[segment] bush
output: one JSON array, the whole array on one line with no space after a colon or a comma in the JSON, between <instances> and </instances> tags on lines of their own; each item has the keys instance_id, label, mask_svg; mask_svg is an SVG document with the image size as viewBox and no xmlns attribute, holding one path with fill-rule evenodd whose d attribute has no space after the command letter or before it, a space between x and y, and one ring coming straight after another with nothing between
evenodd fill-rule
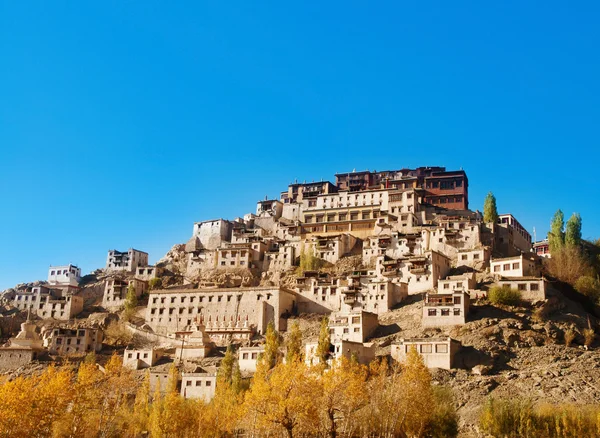
<instances>
[{"instance_id":1,"label":"bush","mask_svg":"<svg viewBox=\"0 0 600 438\"><path fill-rule=\"evenodd\" d=\"M585 276L593 275L593 269L588 259L582 251L577 247L570 247L566 246L552 252L552 257L544 260L546 269L550 275L562 281L574 286L580 277Z\"/></svg>"},{"instance_id":2,"label":"bush","mask_svg":"<svg viewBox=\"0 0 600 438\"><path fill-rule=\"evenodd\" d=\"M521 301L521 293L517 290L506 286L498 287L496 286L491 288L488 292L488 297L489 301L493 304L499 304L503 305L514 306L518 305Z\"/></svg>"},{"instance_id":3,"label":"bush","mask_svg":"<svg viewBox=\"0 0 600 438\"><path fill-rule=\"evenodd\" d=\"M159 278L153 278L149 280L149 290L154 290L162 287L162 280Z\"/></svg>"},{"instance_id":4,"label":"bush","mask_svg":"<svg viewBox=\"0 0 600 438\"><path fill-rule=\"evenodd\" d=\"M595 333L593 329L589 328L583 330L584 341L584 345L587 347L591 346L595 338Z\"/></svg>"},{"instance_id":5,"label":"bush","mask_svg":"<svg viewBox=\"0 0 600 438\"><path fill-rule=\"evenodd\" d=\"M572 328L570 328L565 331L564 336L565 345L568 347L570 347L572 343L576 336L576 331Z\"/></svg>"},{"instance_id":6,"label":"bush","mask_svg":"<svg viewBox=\"0 0 600 438\"><path fill-rule=\"evenodd\" d=\"M583 276L578 278L574 286L577 291L583 294L596 301L597 301L600 296L600 281L592 276Z\"/></svg>"},{"instance_id":7,"label":"bush","mask_svg":"<svg viewBox=\"0 0 600 438\"><path fill-rule=\"evenodd\" d=\"M578 406L567 404L535 406L529 401L516 399L500 400L490 398L486 403L481 413L480 422L482 429L489 434L496 437L535 437L539 436L548 437L587 437L597 436L597 428L600 424L600 411L598 406Z\"/></svg>"},{"instance_id":8,"label":"bush","mask_svg":"<svg viewBox=\"0 0 600 438\"><path fill-rule=\"evenodd\" d=\"M435 403L435 408L428 425L427 436L434 438L450 437L454 437L458 435L458 418L451 389L447 387L433 386L433 392Z\"/></svg>"}]
</instances>

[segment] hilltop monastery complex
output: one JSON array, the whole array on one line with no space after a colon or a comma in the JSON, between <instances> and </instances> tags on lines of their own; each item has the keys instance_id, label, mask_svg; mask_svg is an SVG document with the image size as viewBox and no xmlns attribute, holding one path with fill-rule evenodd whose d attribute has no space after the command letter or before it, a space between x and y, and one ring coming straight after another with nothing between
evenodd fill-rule
<instances>
[{"instance_id":1,"label":"hilltop monastery complex","mask_svg":"<svg viewBox=\"0 0 600 438\"><path fill-rule=\"evenodd\" d=\"M281 332L288 330L288 319L307 313L328 316L331 338L331 358L352 355L365 364L375 357L375 349L369 340L377 330L380 316L410 300L422 300L422 327L456 326L468 322L471 302L485 296L486 290L478 285L478 274L493 277L494 283L520 290L525 301L545 300L547 283L540 275L540 262L530 235L512 214L500 214L497 223L485 223L481 212L469 210L469 182L464 170L447 171L443 166L387 171L364 171L335 174L335 182L291 183L278 198L258 201L255 212L232 220L220 218L193 223L192 234L184 249L181 283L164 288L159 280L162 267L148 265L148 254L140 250L109 251L106 263L102 306L107 312L122 309L128 290L132 290L147 303L142 322L130 328L149 339L178 348L173 358L177 363L194 363L210 355L216 348L236 343L241 370L252 373L263 350L260 342L270 322ZM38 334L25 322L21 338L29 340L23 344L18 336L10 345L0 348L0 368L14 366L19 353L25 363L50 348L58 354L95 351L102 347L101 329L67 326L85 307L78 284L82 274L76 265L50 267L47 283L17 291L9 297L10 305L40 318L62 321L64 326ZM430 367L451 368L460 344L451 338L404 339L392 346L391 359L402 360L409 347L415 345ZM184 396L210 398L214 392L216 370L198 369L182 372L181 392ZM154 366L165 351L131 348L124 351L124 364L136 369ZM238 281L226 283L213 280L218 274L237 275ZM306 362L313 362L316 343L306 343ZM161 372L156 371L156 382L163 382ZM539 247L547 257L547 247Z\"/></svg>"}]
</instances>

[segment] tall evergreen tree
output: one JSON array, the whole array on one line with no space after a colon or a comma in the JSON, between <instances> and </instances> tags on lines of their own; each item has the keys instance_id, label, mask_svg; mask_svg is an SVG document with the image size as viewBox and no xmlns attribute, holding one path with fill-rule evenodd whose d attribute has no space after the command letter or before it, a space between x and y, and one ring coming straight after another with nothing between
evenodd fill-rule
<instances>
[{"instance_id":1,"label":"tall evergreen tree","mask_svg":"<svg viewBox=\"0 0 600 438\"><path fill-rule=\"evenodd\" d=\"M489 223L496 223L498 219L498 215L496 203L496 199L492 192L488 192L484 202L484 222Z\"/></svg>"},{"instance_id":2,"label":"tall evergreen tree","mask_svg":"<svg viewBox=\"0 0 600 438\"><path fill-rule=\"evenodd\" d=\"M581 243L581 233L582 221L581 217L579 213L573 213L573 214L566 223L565 244L571 247L578 247Z\"/></svg>"},{"instance_id":3,"label":"tall evergreen tree","mask_svg":"<svg viewBox=\"0 0 600 438\"><path fill-rule=\"evenodd\" d=\"M548 236L549 242L549 248L551 253L556 251L563 247L565 238L564 231L564 215L561 209L557 210L552 219L551 224L550 231Z\"/></svg>"}]
</instances>

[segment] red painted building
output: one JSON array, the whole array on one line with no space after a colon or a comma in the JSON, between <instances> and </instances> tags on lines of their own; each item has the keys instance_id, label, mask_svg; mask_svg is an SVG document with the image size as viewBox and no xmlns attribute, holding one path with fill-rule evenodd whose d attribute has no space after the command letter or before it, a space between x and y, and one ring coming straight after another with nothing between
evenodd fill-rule
<instances>
[{"instance_id":1,"label":"red painted building","mask_svg":"<svg viewBox=\"0 0 600 438\"><path fill-rule=\"evenodd\" d=\"M454 210L468 210L468 179L466 174L463 170L453 171L446 171L446 167L420 167L415 169L404 169L389 171L374 172L368 171L352 172L336 174L336 185L339 190L358 191L386 188L395 189L421 188L425 190L423 202L439 207Z\"/></svg>"}]
</instances>

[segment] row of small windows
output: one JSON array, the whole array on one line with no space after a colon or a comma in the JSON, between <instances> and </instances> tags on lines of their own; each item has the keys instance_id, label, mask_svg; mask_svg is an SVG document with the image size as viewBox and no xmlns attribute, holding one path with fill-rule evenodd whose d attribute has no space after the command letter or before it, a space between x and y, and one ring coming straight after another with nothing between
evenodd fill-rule
<instances>
[{"instance_id":1,"label":"row of small windows","mask_svg":"<svg viewBox=\"0 0 600 438\"><path fill-rule=\"evenodd\" d=\"M313 223L313 218L315 223L321 223L325 222L325 217L327 220L327 222L333 222L344 221L348 220L348 213L340 213L338 214L316 215L314 218L313 215L305 215L305 223ZM379 217L379 211L367 211L365 212L351 212L349 217L351 221L360 220L364 220L375 219Z\"/></svg>"},{"instance_id":2,"label":"row of small windows","mask_svg":"<svg viewBox=\"0 0 600 438\"><path fill-rule=\"evenodd\" d=\"M452 309L439 309L440 311L440 315L443 316L449 316L451 315L450 310ZM438 314L438 309L428 309L428 316L437 316ZM454 308L456 309L453 309L453 315L456 316L460 316L462 311L458 308Z\"/></svg>"},{"instance_id":3,"label":"row of small windows","mask_svg":"<svg viewBox=\"0 0 600 438\"><path fill-rule=\"evenodd\" d=\"M190 303L194 303L198 297L198 302L204 302L204 299L207 298L207 302L213 302L214 295L210 295L206 297L202 296L197 297L195 296L183 296L179 298L179 303L185 303L187 300ZM225 295L227 302L231 302L232 298L236 297L237 301L241 301L243 295L239 294L231 295ZM167 297L153 297L152 302L154 304L158 304L160 299L160 304L165 304ZM177 297L170 297L170 303L175 304L177 300ZM222 302L223 295L216 296L218 302ZM267 300L271 298L273 294L267 293L266 296ZM261 294L257 294L257 298L259 301L262 297Z\"/></svg>"},{"instance_id":4,"label":"row of small windows","mask_svg":"<svg viewBox=\"0 0 600 438\"><path fill-rule=\"evenodd\" d=\"M187 387L188 387L192 386L193 382L192 380L186 380L185 385ZM206 380L205 382L205 386L208 387L212 386L212 381L210 380ZM202 380L196 380L195 382L195 386L200 387L198 386L202 386Z\"/></svg>"},{"instance_id":5,"label":"row of small windows","mask_svg":"<svg viewBox=\"0 0 600 438\"><path fill-rule=\"evenodd\" d=\"M434 352L433 351L433 345L431 344L419 344L417 349L421 354L425 353L425 354ZM446 344L435 344L435 352L438 353L448 353L448 345ZM410 347L412 346L405 344L405 352L408 353Z\"/></svg>"},{"instance_id":6,"label":"row of small windows","mask_svg":"<svg viewBox=\"0 0 600 438\"><path fill-rule=\"evenodd\" d=\"M506 271L520 269L520 263L518 262L514 262L516 263L512 263L512 269L510 263L506 263L501 266L499 265L495 265L494 268L494 272L500 272L502 267L502 271Z\"/></svg>"}]
</instances>

